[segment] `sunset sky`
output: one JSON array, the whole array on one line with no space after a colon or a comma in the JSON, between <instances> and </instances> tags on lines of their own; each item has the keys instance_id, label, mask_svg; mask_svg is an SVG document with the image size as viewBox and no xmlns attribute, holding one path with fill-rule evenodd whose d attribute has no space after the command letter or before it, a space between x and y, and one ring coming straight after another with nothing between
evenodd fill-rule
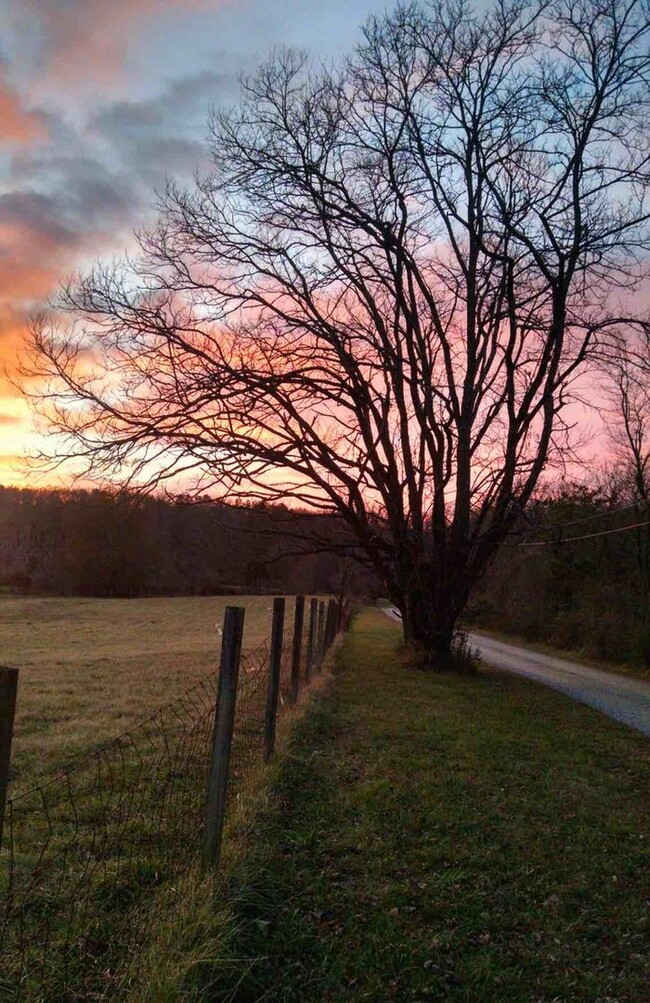
<instances>
[{"instance_id":1,"label":"sunset sky","mask_svg":"<svg viewBox=\"0 0 650 1003\"><path fill-rule=\"evenodd\" d=\"M354 43L365 15L386 5L372 0L328 0L320 5L304 0L4 0L0 14L0 359L11 370L20 354L26 322L69 273L103 255L118 253L127 246L131 231L146 219L155 194L167 175L186 177L204 165L204 141L209 108L237 100L239 74L255 67L276 44L305 46L321 58L337 57ZM5 379L0 377L0 484L42 482L25 478L22 456L36 441L27 405Z\"/></svg>"}]
</instances>

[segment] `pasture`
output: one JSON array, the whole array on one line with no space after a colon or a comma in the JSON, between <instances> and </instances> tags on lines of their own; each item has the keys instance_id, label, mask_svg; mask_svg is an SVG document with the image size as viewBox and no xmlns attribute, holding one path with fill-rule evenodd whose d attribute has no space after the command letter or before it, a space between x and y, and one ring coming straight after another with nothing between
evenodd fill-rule
<instances>
[{"instance_id":1,"label":"pasture","mask_svg":"<svg viewBox=\"0 0 650 1003\"><path fill-rule=\"evenodd\" d=\"M227 603L246 606L244 649L253 648L270 633L270 597L243 597L237 596L120 599L0 597L0 664L21 669L12 761L12 788L23 788L136 725L160 707L217 668L220 648L219 629ZM287 602L287 628L291 623L293 602Z\"/></svg>"}]
</instances>

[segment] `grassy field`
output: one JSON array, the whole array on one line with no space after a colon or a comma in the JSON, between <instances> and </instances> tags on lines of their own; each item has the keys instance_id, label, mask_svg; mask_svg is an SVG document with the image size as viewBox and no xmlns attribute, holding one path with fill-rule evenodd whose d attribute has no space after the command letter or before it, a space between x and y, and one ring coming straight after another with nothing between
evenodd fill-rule
<instances>
[{"instance_id":1,"label":"grassy field","mask_svg":"<svg viewBox=\"0 0 650 1003\"><path fill-rule=\"evenodd\" d=\"M271 620L268 597L126 600L6 599L0 600L0 628L4 662L20 667L21 673L9 803L0 863L0 999L54 1003L95 996L127 971L139 943L145 939L159 896L174 895L175 882L184 882L200 858L201 843L223 611L227 604L246 605L246 620L242 660L231 768L231 808L248 799L247 776L263 759L262 729ZM281 699L288 689L294 602L287 601Z\"/></svg>"},{"instance_id":2,"label":"grassy field","mask_svg":"<svg viewBox=\"0 0 650 1003\"><path fill-rule=\"evenodd\" d=\"M193 928L185 974L179 962L176 989L158 997L170 1001L302 1003L463 1001L469 1003L646 1003L650 983L648 839L650 746L646 738L559 694L517 677L481 672L474 676L424 672L403 664L398 630L379 612L363 613L340 650L335 686L298 727L273 787L269 805L257 823L246 854L229 878L229 916L220 896L211 926L203 908L200 929Z\"/></svg>"},{"instance_id":3,"label":"grassy field","mask_svg":"<svg viewBox=\"0 0 650 1003\"><path fill-rule=\"evenodd\" d=\"M269 597L195 597L119 600L101 599L0 597L0 662L21 669L12 764L12 784L19 789L139 723L162 704L171 701L198 680L216 669L221 642L217 628L221 626L224 607L229 603L247 606L244 646L250 648L260 643L270 632ZM288 602L287 616L290 622L292 604Z\"/></svg>"},{"instance_id":4,"label":"grassy field","mask_svg":"<svg viewBox=\"0 0 650 1003\"><path fill-rule=\"evenodd\" d=\"M121 998L133 1003L362 1003L427 1003L645 1003L650 976L648 841L650 746L644 737L567 698L524 679L487 672L463 676L417 670L402 657L399 627L378 611L362 613L336 653L336 677L281 742L281 756L269 772L261 767L241 807L246 816L227 841L225 865L216 882L201 876L188 858L187 869L158 886L138 959L137 985L125 986ZM223 600L142 600L149 617L136 616L139 601L80 603L73 617L52 599L50 637L77 639L78 656L68 687L78 679L81 690L92 654L113 668L92 700L78 693L74 718L87 721L86 745L93 744L93 721L123 730L124 717L106 718L113 677L121 679L141 710L172 695L209 669ZM30 648L28 624L23 624L14 649L33 681L47 679L47 618L41 613ZM268 599L251 600L248 645L268 633ZM70 754L63 713L51 755ZM60 667L50 660L50 673L58 679ZM162 682L160 664L167 665L168 683ZM46 1000L61 1003L55 987Z\"/></svg>"}]
</instances>

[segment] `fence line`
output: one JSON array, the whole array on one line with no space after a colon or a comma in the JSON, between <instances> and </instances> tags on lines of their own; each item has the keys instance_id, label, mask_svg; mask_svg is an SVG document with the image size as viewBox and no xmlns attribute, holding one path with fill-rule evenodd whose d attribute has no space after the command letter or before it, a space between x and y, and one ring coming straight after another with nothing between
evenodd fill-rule
<instances>
[{"instance_id":1,"label":"fence line","mask_svg":"<svg viewBox=\"0 0 650 1003\"><path fill-rule=\"evenodd\" d=\"M212 750L206 799L203 844L203 867L216 866L219 860L226 808L226 797L235 715L245 610L241 607L227 607L225 613L219 679L215 711Z\"/></svg>"},{"instance_id":2,"label":"fence line","mask_svg":"<svg viewBox=\"0 0 650 1003\"><path fill-rule=\"evenodd\" d=\"M284 643L284 599L274 600L273 635L251 651L241 651L244 610L230 607L226 611L220 672L203 679L140 724L44 782L6 797L4 846L0 855L0 999L9 1003L55 1003L83 999L106 1000L112 996L146 934L146 915L157 890L202 857L205 866L217 864L224 819L233 797L238 797L250 765L273 755L277 712L297 698L302 679L296 665L305 664L304 682L321 667L324 655L334 638L334 604L311 600L308 633L296 612L290 644Z\"/></svg>"},{"instance_id":3,"label":"fence line","mask_svg":"<svg viewBox=\"0 0 650 1003\"><path fill-rule=\"evenodd\" d=\"M9 780L9 773L18 681L18 670L0 667L0 851L2 847L4 814Z\"/></svg>"}]
</instances>

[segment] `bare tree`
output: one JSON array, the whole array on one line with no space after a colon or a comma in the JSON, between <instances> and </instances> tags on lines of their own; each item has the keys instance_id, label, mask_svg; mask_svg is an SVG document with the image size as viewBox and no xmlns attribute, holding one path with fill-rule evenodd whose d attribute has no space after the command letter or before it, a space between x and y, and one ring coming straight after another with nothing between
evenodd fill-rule
<instances>
[{"instance_id":1,"label":"bare tree","mask_svg":"<svg viewBox=\"0 0 650 1003\"><path fill-rule=\"evenodd\" d=\"M70 455L86 458L91 474L124 475L149 486L195 471L199 486L237 497L277 499L339 514L353 533L358 554L379 572L403 616L406 637L445 657L470 591L526 505L552 452L569 446L565 409L599 326L618 295L642 279L648 242L648 0L498 0L485 12L453 0L449 3L409 4L368 23L362 46L337 70L314 69L302 53L280 52L245 83L242 104L210 122L214 172L187 191L171 184L161 198L158 224L140 235L139 257L115 267L98 267L68 286L58 307L72 315L67 325L43 320L34 327L35 373L50 380L41 398L52 426L68 436Z\"/></svg>"},{"instance_id":2,"label":"bare tree","mask_svg":"<svg viewBox=\"0 0 650 1003\"><path fill-rule=\"evenodd\" d=\"M345 619L350 615L355 598L363 594L362 590L363 586L359 576L360 568L349 556L338 562L335 572L330 578L329 585L337 602L340 616Z\"/></svg>"},{"instance_id":3,"label":"bare tree","mask_svg":"<svg viewBox=\"0 0 650 1003\"><path fill-rule=\"evenodd\" d=\"M646 524L649 516L650 494L650 325L644 323L624 337L618 331L602 346L601 362L607 396L610 437L617 451L616 470L625 501L636 506L639 523L636 533L638 567L644 587L646 603L650 603L650 527ZM650 617L650 606L646 613Z\"/></svg>"},{"instance_id":4,"label":"bare tree","mask_svg":"<svg viewBox=\"0 0 650 1003\"><path fill-rule=\"evenodd\" d=\"M605 364L610 383L610 411L617 421L611 430L612 438L621 451L627 462L631 492L635 501L647 506L650 501L650 328L643 328L639 339L632 342L618 341L616 355L609 355Z\"/></svg>"}]
</instances>

